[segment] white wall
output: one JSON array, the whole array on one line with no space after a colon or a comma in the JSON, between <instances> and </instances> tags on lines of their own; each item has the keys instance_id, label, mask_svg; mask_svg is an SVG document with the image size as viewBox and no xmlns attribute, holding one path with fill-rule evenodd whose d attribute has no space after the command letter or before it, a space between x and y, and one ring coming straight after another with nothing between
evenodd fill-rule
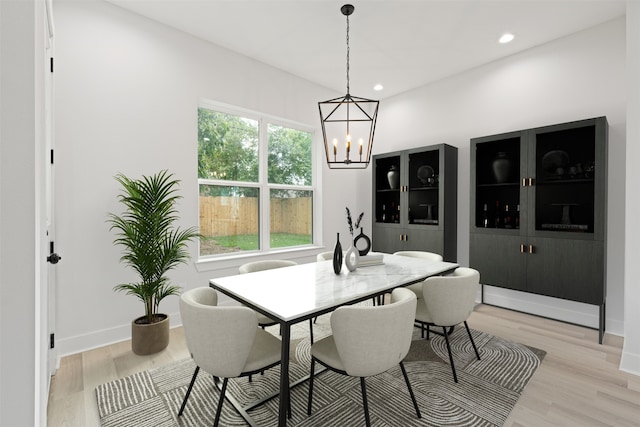
<instances>
[{"instance_id":1,"label":"white wall","mask_svg":"<svg viewBox=\"0 0 640 427\"><path fill-rule=\"evenodd\" d=\"M624 239L625 127L625 19L616 20L481 67L381 102L374 149L377 153L441 143L457 146L459 150L458 203L458 262L468 266L469 246L470 184L469 167L470 163L469 140L476 137L606 115L609 123L609 147L607 301L607 331L617 334L623 334L624 293L623 278ZM495 303L592 326L597 326L597 307L495 289L486 291L487 300ZM364 177L359 185L365 186L369 177Z\"/></svg>"},{"instance_id":2,"label":"white wall","mask_svg":"<svg viewBox=\"0 0 640 427\"><path fill-rule=\"evenodd\" d=\"M182 180L181 191L184 198L180 204L183 226L198 225L197 154L197 105L200 97L289 119L319 128L317 101L337 96L333 92L224 49L217 47L104 2L55 1L56 35L56 155L57 251L64 259L58 264L57 339L60 356L130 337L130 321L143 314L143 305L132 297L112 291L113 285L135 279L134 273L118 263L122 251L113 245L113 236L105 222L108 212L122 212L116 200L119 189L112 176L120 172L130 176L148 175L166 167ZM339 224L340 229L330 225L323 229L327 247L333 248L336 231L347 232L344 206L352 201L356 184L350 185L351 172L326 174L323 183L325 202L321 215L326 223ZM245 260L207 265L184 265L171 274L175 283L187 288L207 285L210 278L237 273L237 266ZM168 297L161 305L161 310L171 315L173 324L179 323L177 297ZM316 251L282 254L281 258L294 258L299 261L315 260ZM321 134L316 134L316 143L321 145ZM197 250L194 244L191 251L196 260Z\"/></svg>"},{"instance_id":3,"label":"white wall","mask_svg":"<svg viewBox=\"0 0 640 427\"><path fill-rule=\"evenodd\" d=\"M637 165L640 158L640 24L640 3L635 1L627 1L627 126L626 189L626 228L627 236L634 236L626 239L625 252L625 325L625 338L622 357L620 365L620 369L640 375L640 311L637 306L640 299L640 262L640 247L636 244L637 238L640 234L640 223L638 219L640 212L640 197L638 197L638 188L640 188L640 176L637 172Z\"/></svg>"},{"instance_id":4,"label":"white wall","mask_svg":"<svg viewBox=\"0 0 640 427\"><path fill-rule=\"evenodd\" d=\"M41 299L43 282L41 281L46 245L42 245L40 238L44 235L42 177L42 162L44 158L43 127L44 21L44 2L22 1L0 2L0 50L2 54L0 65L0 236L0 379L0 426L46 426L46 405L48 389L47 350L44 344L46 337L46 303Z\"/></svg>"}]
</instances>

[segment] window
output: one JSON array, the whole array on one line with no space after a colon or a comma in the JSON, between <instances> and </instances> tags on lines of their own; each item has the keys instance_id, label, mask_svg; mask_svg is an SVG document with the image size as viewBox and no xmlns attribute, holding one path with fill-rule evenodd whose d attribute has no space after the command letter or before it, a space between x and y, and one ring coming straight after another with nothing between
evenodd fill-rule
<instances>
[{"instance_id":1,"label":"window","mask_svg":"<svg viewBox=\"0 0 640 427\"><path fill-rule=\"evenodd\" d=\"M266 252L270 250L313 244L313 211L314 189L312 161L312 132L302 126L248 112L241 112L215 104L203 102L198 109L198 171L200 218L200 233L204 236L200 242L200 256L205 257L223 254L257 251Z\"/></svg>"}]
</instances>

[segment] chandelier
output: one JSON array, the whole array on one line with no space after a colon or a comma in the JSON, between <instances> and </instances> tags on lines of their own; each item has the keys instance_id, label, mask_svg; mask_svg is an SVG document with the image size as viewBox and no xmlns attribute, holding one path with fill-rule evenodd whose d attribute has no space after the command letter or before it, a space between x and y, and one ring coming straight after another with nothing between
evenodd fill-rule
<instances>
[{"instance_id":1,"label":"chandelier","mask_svg":"<svg viewBox=\"0 0 640 427\"><path fill-rule=\"evenodd\" d=\"M370 161L378 109L379 101L354 96L350 95L349 64L349 17L354 11L354 5L346 4L341 7L342 14L346 16L346 43L347 47L346 62L346 95L318 103L321 121L327 163L330 169L363 169L367 167Z\"/></svg>"}]
</instances>

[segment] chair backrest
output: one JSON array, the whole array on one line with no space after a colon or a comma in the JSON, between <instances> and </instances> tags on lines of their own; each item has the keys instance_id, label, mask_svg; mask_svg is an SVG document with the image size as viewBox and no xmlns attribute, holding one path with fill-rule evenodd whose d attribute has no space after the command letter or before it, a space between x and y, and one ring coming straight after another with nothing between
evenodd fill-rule
<instances>
[{"instance_id":1,"label":"chair backrest","mask_svg":"<svg viewBox=\"0 0 640 427\"><path fill-rule=\"evenodd\" d=\"M337 309L331 314L331 325L336 346L338 352L348 375L359 377L364 377L378 374L386 371L401 362L407 354L411 344L416 305L416 295L407 289L399 288L392 291L390 304L378 306L344 306Z\"/></svg>"},{"instance_id":2,"label":"chair backrest","mask_svg":"<svg viewBox=\"0 0 640 427\"><path fill-rule=\"evenodd\" d=\"M325 252L324 252L317 254L317 261L320 262L318 261L332 260L333 258L334 251L327 251Z\"/></svg>"},{"instance_id":3,"label":"chair backrest","mask_svg":"<svg viewBox=\"0 0 640 427\"><path fill-rule=\"evenodd\" d=\"M260 261L257 261L244 264L239 267L239 273L242 274L265 270L280 268L284 267L297 265L296 261L284 260L264 260Z\"/></svg>"},{"instance_id":4,"label":"chair backrest","mask_svg":"<svg viewBox=\"0 0 640 427\"><path fill-rule=\"evenodd\" d=\"M418 258L439 262L443 261L443 257L439 254L430 252L422 251L399 251L394 253L394 255L398 255L403 256Z\"/></svg>"},{"instance_id":5,"label":"chair backrest","mask_svg":"<svg viewBox=\"0 0 640 427\"><path fill-rule=\"evenodd\" d=\"M201 287L184 292L180 298L180 310L187 346L195 363L208 373L215 376L230 378L239 376L242 372L252 347L258 327L258 320L255 312L247 307L237 306L217 306L217 294L215 290L209 287Z\"/></svg>"},{"instance_id":6,"label":"chair backrest","mask_svg":"<svg viewBox=\"0 0 640 427\"><path fill-rule=\"evenodd\" d=\"M429 315L435 324L441 326L454 326L466 320L474 309L480 276L478 271L470 268L459 267L452 274L445 276L437 276L431 277L425 280L422 287L423 293L423 300L426 305Z\"/></svg>"}]
</instances>

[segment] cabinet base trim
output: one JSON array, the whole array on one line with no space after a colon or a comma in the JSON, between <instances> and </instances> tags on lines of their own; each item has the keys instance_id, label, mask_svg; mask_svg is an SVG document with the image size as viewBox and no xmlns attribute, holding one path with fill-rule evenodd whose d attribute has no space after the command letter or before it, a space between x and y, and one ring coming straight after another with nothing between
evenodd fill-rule
<instances>
[{"instance_id":1,"label":"cabinet base trim","mask_svg":"<svg viewBox=\"0 0 640 427\"><path fill-rule=\"evenodd\" d=\"M488 285L483 285L484 291L483 302L492 305L545 317L579 325L599 330L600 322L599 306L533 294L495 287Z\"/></svg>"}]
</instances>

